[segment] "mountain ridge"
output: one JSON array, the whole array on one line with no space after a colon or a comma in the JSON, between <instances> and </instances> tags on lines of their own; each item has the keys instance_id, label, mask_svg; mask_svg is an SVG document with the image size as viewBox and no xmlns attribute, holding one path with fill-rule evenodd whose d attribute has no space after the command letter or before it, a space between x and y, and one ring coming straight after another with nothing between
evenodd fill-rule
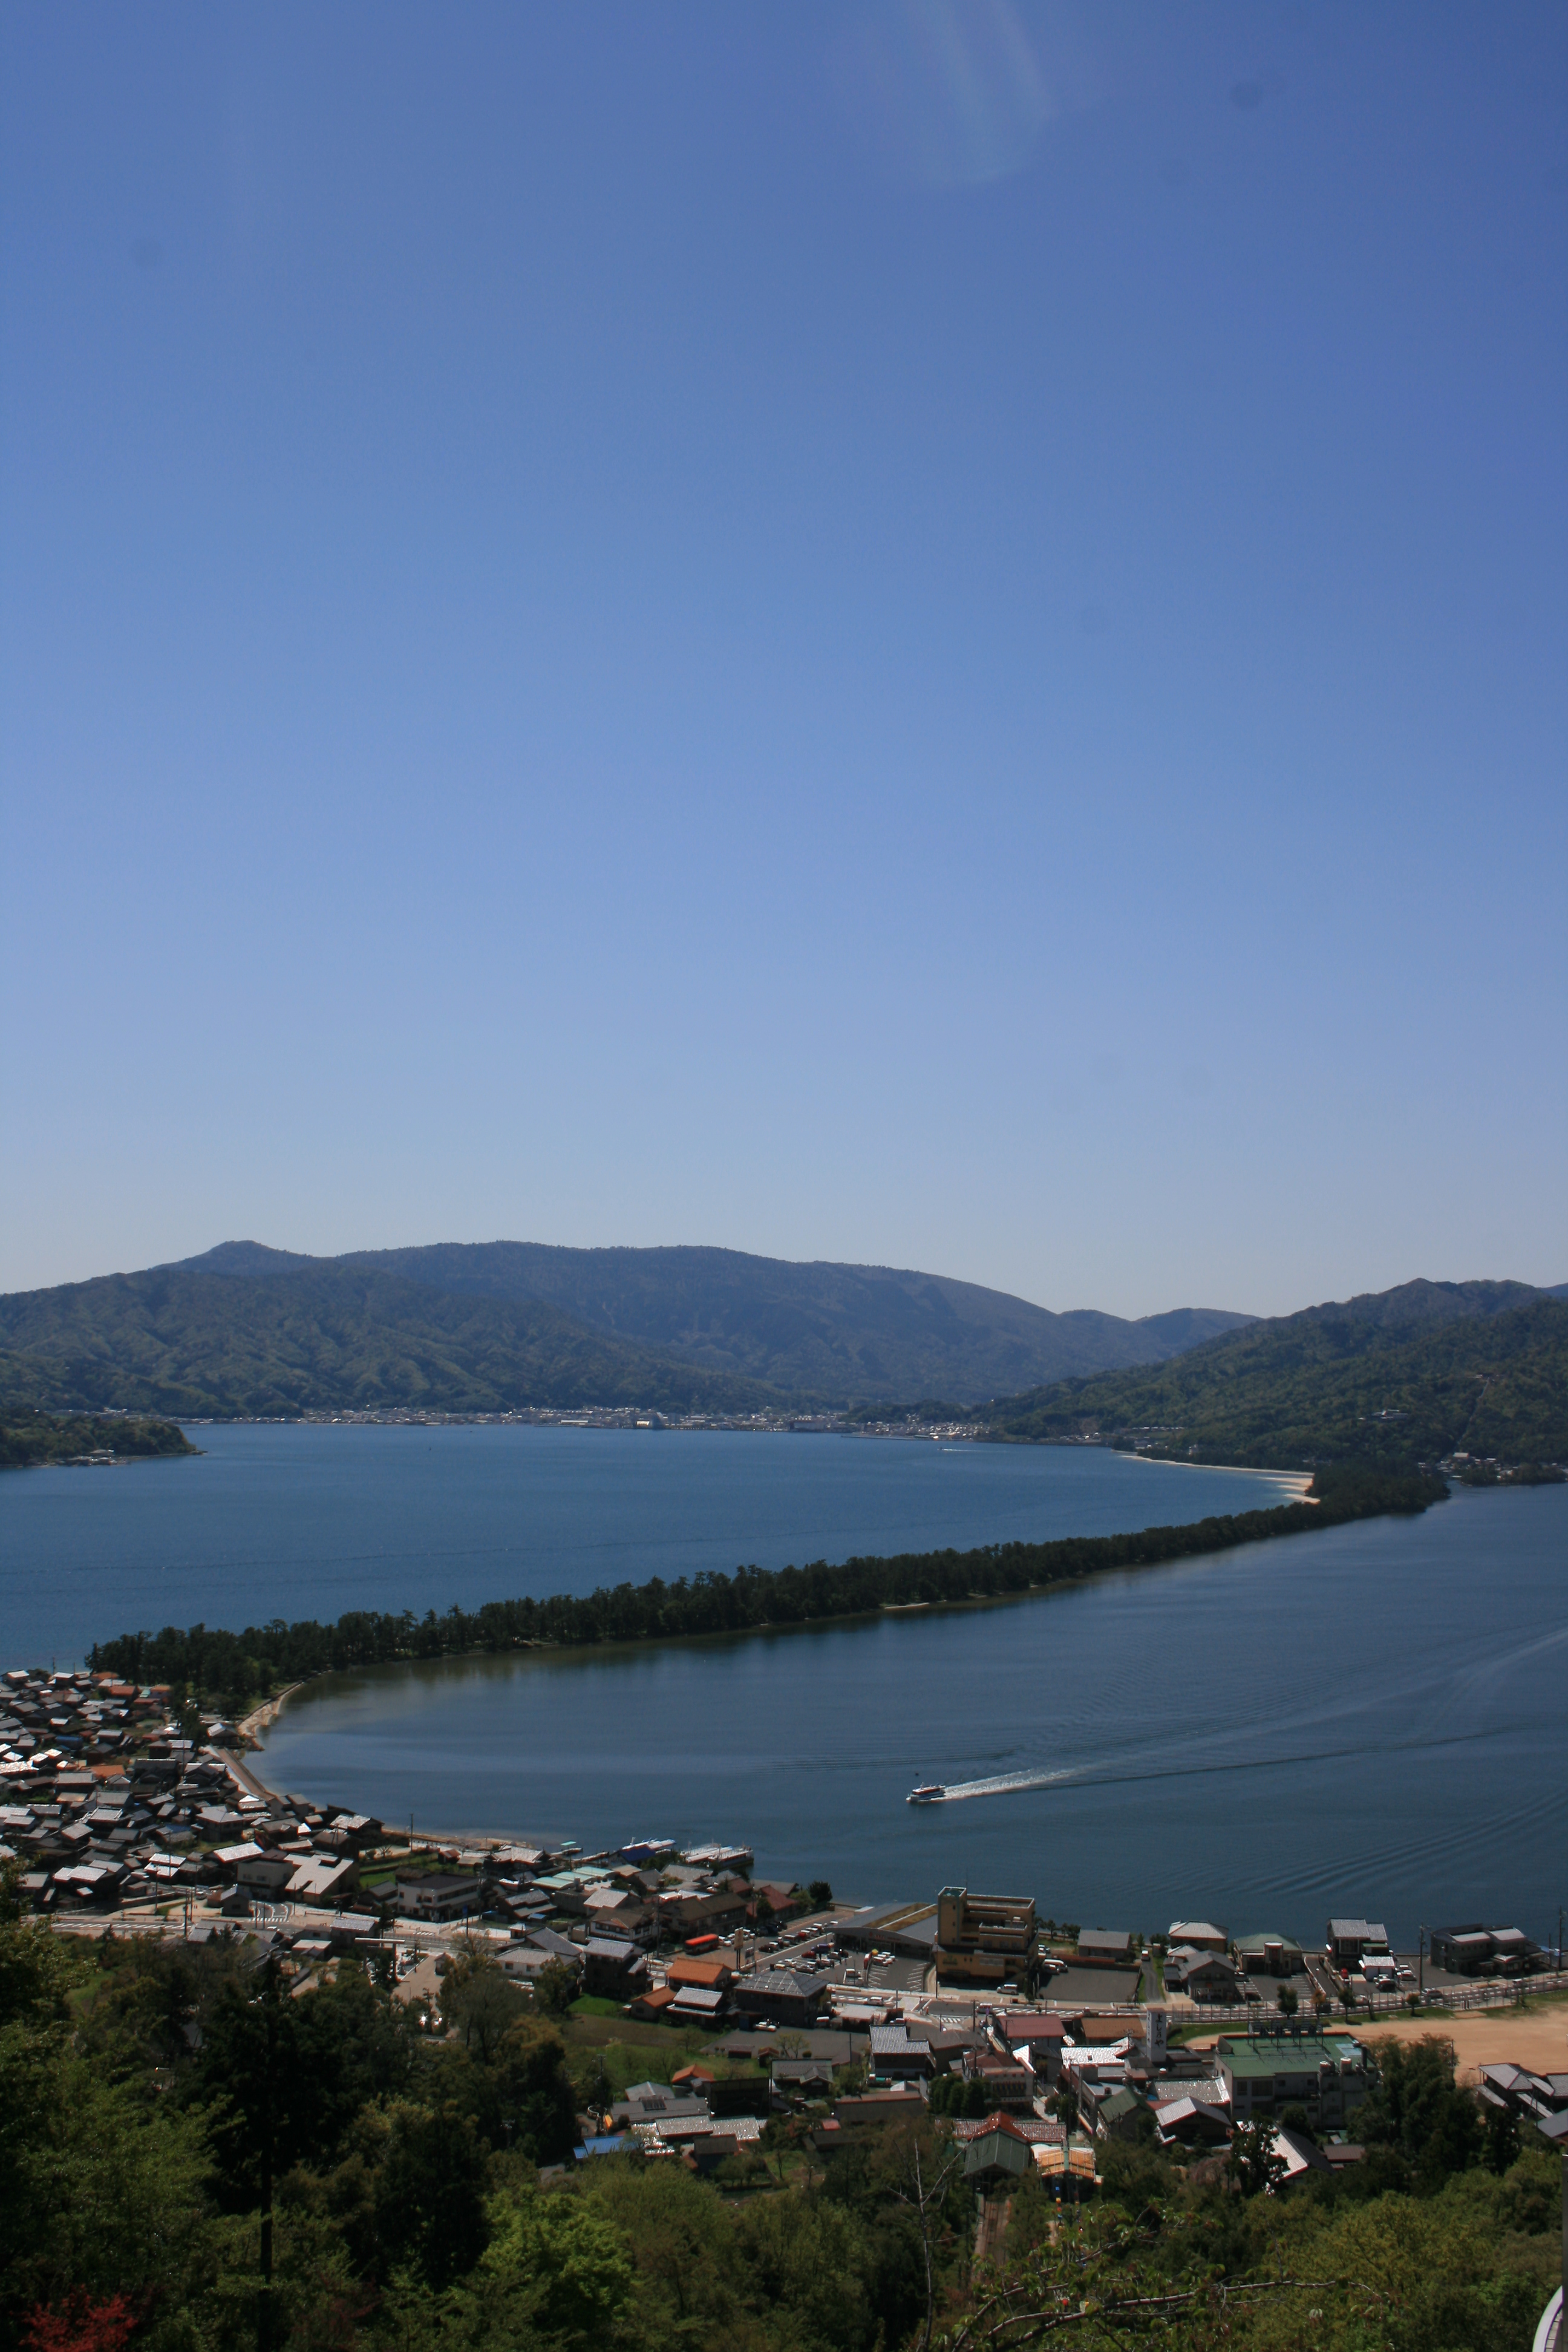
<instances>
[{"instance_id":1,"label":"mountain ridge","mask_svg":"<svg viewBox=\"0 0 1568 2352\"><path fill-rule=\"evenodd\" d=\"M181 1267L259 1279L331 1265L377 1267L446 1292L505 1299L537 1298L561 1307L595 1330L780 1390L839 1402L896 1392L947 1393L970 1402L1018 1390L1032 1379L1064 1377L1164 1357L1251 1318L1226 1309L1182 1308L1134 1321L1088 1308L1056 1312L984 1286L911 1269L822 1261L794 1262L701 1245L579 1249L530 1243L440 1244L310 1260L249 1242L226 1244Z\"/></svg>"},{"instance_id":2,"label":"mountain ridge","mask_svg":"<svg viewBox=\"0 0 1568 2352\"><path fill-rule=\"evenodd\" d=\"M1568 1299L1562 1286L1544 1290L1511 1282L1436 1283L1420 1279L1381 1293L1313 1306L1288 1318L1263 1318L1161 1364L1056 1383L990 1406L985 1418L997 1434L1020 1440L1134 1439L1142 1449L1172 1457L1284 1469L1354 1457L1386 1462L1442 1459L1458 1451L1513 1461L1561 1461L1568 1456Z\"/></svg>"},{"instance_id":3,"label":"mountain ridge","mask_svg":"<svg viewBox=\"0 0 1568 2352\"><path fill-rule=\"evenodd\" d=\"M158 1267L0 1297L0 1396L76 1410L100 1405L206 1415L407 1406L465 1412L615 1402L721 1412L837 1404L898 1392L953 1395L966 1403L1048 1379L1158 1360L1250 1319L1225 1309L1184 1308L1135 1322L1086 1309L1057 1314L997 1291L916 1270L784 1261L705 1247L580 1251L533 1244L442 1244L317 1258L244 1240Z\"/></svg>"}]
</instances>

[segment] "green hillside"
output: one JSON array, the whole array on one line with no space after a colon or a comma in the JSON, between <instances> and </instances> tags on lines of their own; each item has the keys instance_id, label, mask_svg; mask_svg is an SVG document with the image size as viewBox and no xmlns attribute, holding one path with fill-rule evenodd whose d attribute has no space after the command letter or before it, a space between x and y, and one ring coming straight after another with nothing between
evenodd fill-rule
<instances>
[{"instance_id":1,"label":"green hillside","mask_svg":"<svg viewBox=\"0 0 1568 2352\"><path fill-rule=\"evenodd\" d=\"M663 1412L752 1412L781 1401L766 1384L711 1372L594 1332L551 1305L444 1294L386 1273L331 1264L258 1281L163 1269L0 1298L0 1405L32 1404L69 1411L106 1406L191 1418L289 1415L301 1412L406 1408L464 1412L635 1403Z\"/></svg>"},{"instance_id":2,"label":"green hillside","mask_svg":"<svg viewBox=\"0 0 1568 2352\"><path fill-rule=\"evenodd\" d=\"M1135 1321L1089 1309L1058 1313L980 1286L910 1270L821 1262L799 1264L706 1246L580 1249L505 1241L479 1244L438 1244L316 1260L248 1243L226 1243L174 1270L246 1278L371 1271L460 1297L551 1306L599 1335L782 1391L844 1402L886 1396L942 1395L973 1402L1052 1381L1163 1360L1249 1319L1222 1309L1184 1308Z\"/></svg>"},{"instance_id":3,"label":"green hillside","mask_svg":"<svg viewBox=\"0 0 1568 2352\"><path fill-rule=\"evenodd\" d=\"M970 1401L1056 1377L1159 1360L1246 1319L1219 1310L1184 1309L1136 1323L1088 1311L1061 1315L973 1286L898 1270L788 1263L713 1249L565 1250L508 1242L311 1258L237 1242L178 1265L0 1298L0 1402L223 1417L400 1408L458 1412L632 1405L665 1412L784 1411L889 1393L949 1393Z\"/></svg>"},{"instance_id":4,"label":"green hillside","mask_svg":"<svg viewBox=\"0 0 1568 2352\"><path fill-rule=\"evenodd\" d=\"M1385 1461L1437 1460L1459 1451L1516 1462L1568 1460L1568 1302L1514 1284L1410 1284L1386 1293L1253 1324L1159 1367L1061 1383L1006 1401L985 1416L999 1434L1016 1440L1135 1437L1151 1451L1178 1458L1278 1468L1355 1457Z\"/></svg>"},{"instance_id":5,"label":"green hillside","mask_svg":"<svg viewBox=\"0 0 1568 2352\"><path fill-rule=\"evenodd\" d=\"M53 1463L68 1463L90 1454L108 1453L121 1460L189 1454L197 1452L178 1427L167 1422L114 1416L61 1415L12 1409L0 1419L0 1468L24 1467Z\"/></svg>"}]
</instances>

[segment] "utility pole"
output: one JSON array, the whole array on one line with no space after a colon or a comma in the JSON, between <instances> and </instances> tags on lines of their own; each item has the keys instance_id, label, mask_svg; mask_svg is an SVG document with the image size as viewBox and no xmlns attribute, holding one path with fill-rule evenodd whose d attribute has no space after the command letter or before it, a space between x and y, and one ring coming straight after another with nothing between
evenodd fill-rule
<instances>
[{"instance_id":1,"label":"utility pole","mask_svg":"<svg viewBox=\"0 0 1568 2352\"><path fill-rule=\"evenodd\" d=\"M1428 1930L1423 1925L1419 1930L1418 1953L1418 1991L1424 1998L1425 1987L1425 1979L1424 1972L1426 1941Z\"/></svg>"}]
</instances>

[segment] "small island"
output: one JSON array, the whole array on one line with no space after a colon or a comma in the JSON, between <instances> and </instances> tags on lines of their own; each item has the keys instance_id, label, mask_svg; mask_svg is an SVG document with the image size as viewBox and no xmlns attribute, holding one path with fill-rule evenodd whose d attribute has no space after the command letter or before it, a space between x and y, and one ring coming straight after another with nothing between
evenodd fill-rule
<instances>
[{"instance_id":1,"label":"small island","mask_svg":"<svg viewBox=\"0 0 1568 2352\"><path fill-rule=\"evenodd\" d=\"M196 1454L199 1451L174 1423L116 1413L51 1413L37 1409L0 1409L0 1469L41 1465L106 1466L131 1460Z\"/></svg>"}]
</instances>

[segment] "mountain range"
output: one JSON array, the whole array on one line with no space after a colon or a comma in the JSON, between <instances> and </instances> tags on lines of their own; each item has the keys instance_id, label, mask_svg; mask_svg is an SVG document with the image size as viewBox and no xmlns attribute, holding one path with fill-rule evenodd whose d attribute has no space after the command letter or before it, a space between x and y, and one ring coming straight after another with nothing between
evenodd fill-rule
<instances>
[{"instance_id":1,"label":"mountain range","mask_svg":"<svg viewBox=\"0 0 1568 2352\"><path fill-rule=\"evenodd\" d=\"M0 1412L121 1410L186 1420L401 1409L463 1413L630 1405L674 1415L903 1406L931 1398L1015 1441L1121 1437L1174 1457L1275 1467L1357 1456L1406 1463L1464 1451L1516 1462L1568 1459L1568 1293L1505 1281L1423 1281L1268 1319L1198 1307L1133 1321L1088 1310L1056 1314L1005 1294L916 1271L823 1263L797 1264L702 1247L579 1250L508 1242L348 1254L321 1260L238 1241L173 1265L0 1298Z\"/></svg>"},{"instance_id":2,"label":"mountain range","mask_svg":"<svg viewBox=\"0 0 1568 2352\"><path fill-rule=\"evenodd\" d=\"M1389 1462L1443 1459L1457 1452L1516 1463L1568 1461L1568 1285L1543 1291L1516 1282L1414 1283L1252 1323L1156 1366L1056 1383L985 1407L984 1419L997 1433L1022 1440L1133 1437L1146 1450L1170 1457L1280 1468L1352 1456Z\"/></svg>"},{"instance_id":3,"label":"mountain range","mask_svg":"<svg viewBox=\"0 0 1568 2352\"><path fill-rule=\"evenodd\" d=\"M226 1417L401 1407L457 1412L622 1404L721 1413L942 1395L963 1404L1068 1378L1161 1360L1251 1319L1222 1309L1188 1308L1134 1321L1087 1309L1057 1314L1005 1294L915 1271L820 1263L796 1264L704 1247L572 1249L510 1242L354 1253L322 1260L237 1241L174 1265L0 1297L0 1403Z\"/></svg>"}]
</instances>

